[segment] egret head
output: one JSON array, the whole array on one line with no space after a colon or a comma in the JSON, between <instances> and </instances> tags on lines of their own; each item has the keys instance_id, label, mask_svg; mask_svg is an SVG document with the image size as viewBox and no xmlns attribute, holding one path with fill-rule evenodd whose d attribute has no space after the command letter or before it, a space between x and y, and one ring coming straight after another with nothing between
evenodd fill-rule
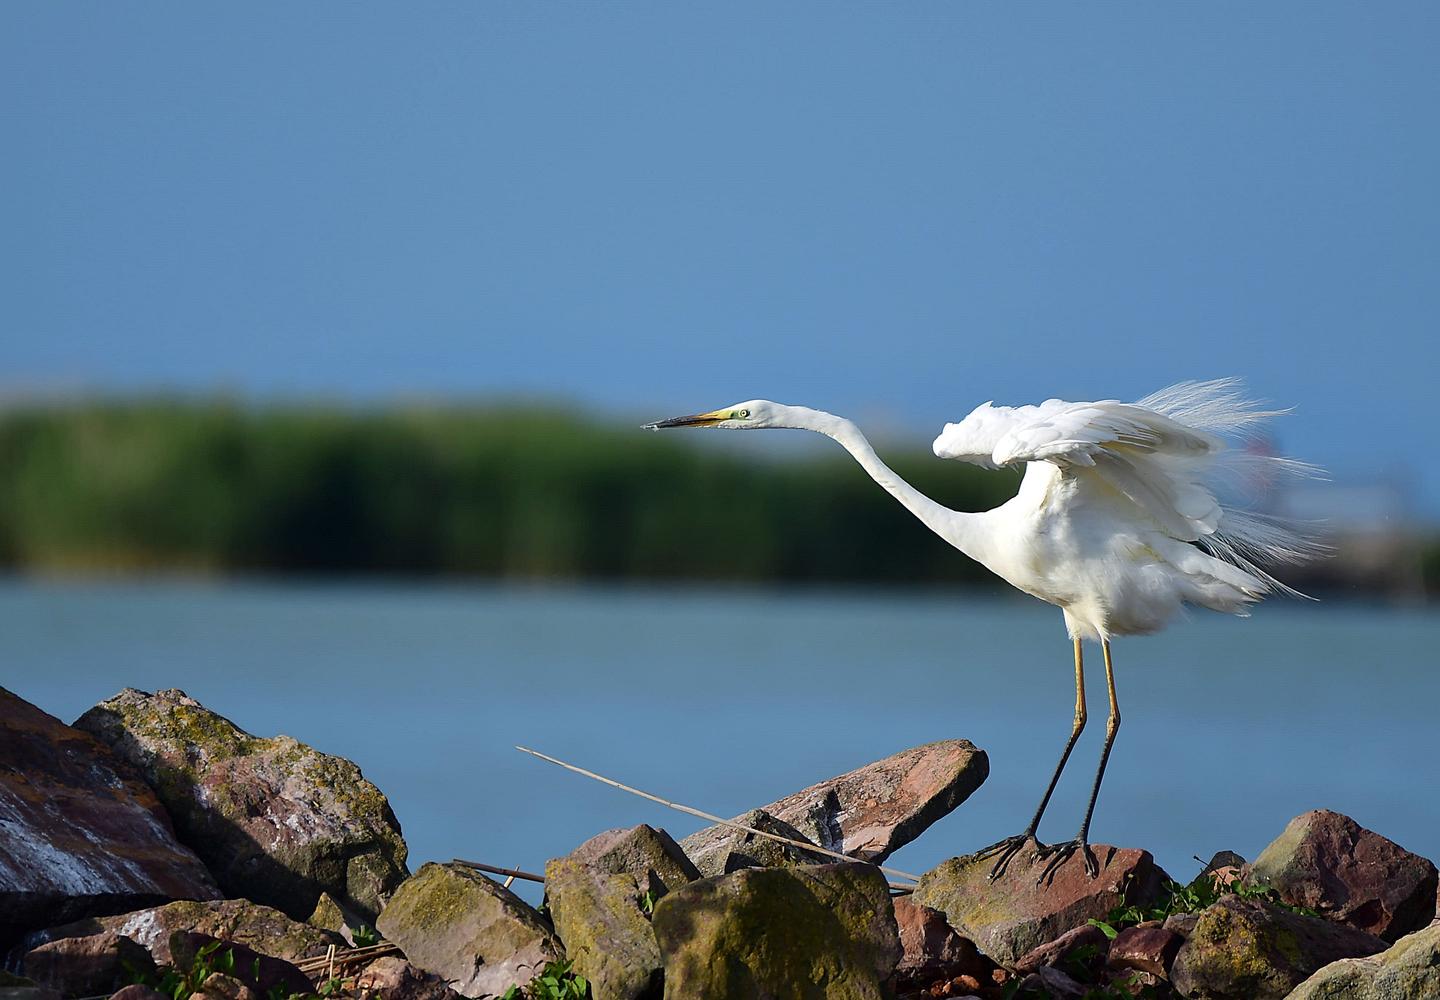
<instances>
[{"instance_id":1,"label":"egret head","mask_svg":"<svg viewBox=\"0 0 1440 1000\"><path fill-rule=\"evenodd\" d=\"M678 427L698 427L728 429L757 429L792 426L783 419L787 411L794 409L766 400L750 400L711 411L661 420L642 425L643 429L655 430Z\"/></svg>"}]
</instances>

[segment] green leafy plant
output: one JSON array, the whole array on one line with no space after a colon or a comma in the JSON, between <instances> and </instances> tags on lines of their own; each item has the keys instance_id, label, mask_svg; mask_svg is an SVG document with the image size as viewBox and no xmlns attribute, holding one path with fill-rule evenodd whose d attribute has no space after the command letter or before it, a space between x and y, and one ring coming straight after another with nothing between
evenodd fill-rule
<instances>
[{"instance_id":1,"label":"green leafy plant","mask_svg":"<svg viewBox=\"0 0 1440 1000\"><path fill-rule=\"evenodd\" d=\"M589 981L571 971L572 962L568 961L554 961L549 963L524 987L512 986L502 995L501 1000L589 1000Z\"/></svg>"},{"instance_id":2,"label":"green leafy plant","mask_svg":"<svg viewBox=\"0 0 1440 1000\"><path fill-rule=\"evenodd\" d=\"M1163 899L1153 906L1143 907L1132 904L1117 907L1111 910L1105 920L1091 919L1089 924L1098 928L1112 941L1120 930L1148 921L1163 921L1173 915L1200 912L1229 894L1246 899L1257 899L1288 911L1309 916L1318 916L1315 910L1285 903L1273 888L1262 883L1249 883L1237 879L1224 886L1217 886L1208 878L1198 878L1186 886L1172 880L1165 882Z\"/></svg>"},{"instance_id":3,"label":"green leafy plant","mask_svg":"<svg viewBox=\"0 0 1440 1000\"><path fill-rule=\"evenodd\" d=\"M643 912L648 916L653 916L654 907L656 902L656 899L652 891L647 890L639 900L639 904Z\"/></svg>"},{"instance_id":4,"label":"green leafy plant","mask_svg":"<svg viewBox=\"0 0 1440 1000\"><path fill-rule=\"evenodd\" d=\"M363 924L352 929L352 940L357 948L369 947L379 943L381 939L377 931L369 925Z\"/></svg>"}]
</instances>

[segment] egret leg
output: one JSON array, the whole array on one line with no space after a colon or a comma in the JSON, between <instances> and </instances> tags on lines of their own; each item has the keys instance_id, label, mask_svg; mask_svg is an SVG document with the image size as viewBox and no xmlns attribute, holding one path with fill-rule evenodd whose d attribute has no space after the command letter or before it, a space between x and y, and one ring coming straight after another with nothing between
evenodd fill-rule
<instances>
[{"instance_id":1,"label":"egret leg","mask_svg":"<svg viewBox=\"0 0 1440 1000\"><path fill-rule=\"evenodd\" d=\"M1070 755L1086 724L1087 716L1084 683L1082 644L1077 638L1074 642L1074 657L1076 688L1076 700L1072 730L1047 788L1028 826L1022 834L1008 838L979 852L979 857L984 858L999 855L989 875L992 880L1002 875L1010 862L1026 844L1033 843L1038 851L1042 848L1037 839L1038 826L1051 798Z\"/></svg>"},{"instance_id":2,"label":"egret leg","mask_svg":"<svg viewBox=\"0 0 1440 1000\"><path fill-rule=\"evenodd\" d=\"M1087 873L1093 878L1098 877L1099 869L1096 859L1088 844L1088 834L1096 803L1108 760L1121 719L1116 695L1110 646L1108 640L1102 640L1102 649L1105 663L1109 706L1105 740L1085 815L1078 836L1074 841L1041 849L1041 855L1049 855L1050 859L1041 875L1041 880L1051 877L1061 864L1078 850L1083 853Z\"/></svg>"}]
</instances>

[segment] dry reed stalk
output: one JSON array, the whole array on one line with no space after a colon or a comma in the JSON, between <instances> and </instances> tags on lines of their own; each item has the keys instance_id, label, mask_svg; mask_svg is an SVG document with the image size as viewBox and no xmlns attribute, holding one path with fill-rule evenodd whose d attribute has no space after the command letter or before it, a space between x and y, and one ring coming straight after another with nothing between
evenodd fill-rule
<instances>
[{"instance_id":1,"label":"dry reed stalk","mask_svg":"<svg viewBox=\"0 0 1440 1000\"><path fill-rule=\"evenodd\" d=\"M730 828L746 832L808 851L851 862L865 861L815 845L752 828L682 804L676 803L526 747L517 745L516 749L573 772L684 813ZM918 876L881 865L874 866L882 872L919 883Z\"/></svg>"}]
</instances>

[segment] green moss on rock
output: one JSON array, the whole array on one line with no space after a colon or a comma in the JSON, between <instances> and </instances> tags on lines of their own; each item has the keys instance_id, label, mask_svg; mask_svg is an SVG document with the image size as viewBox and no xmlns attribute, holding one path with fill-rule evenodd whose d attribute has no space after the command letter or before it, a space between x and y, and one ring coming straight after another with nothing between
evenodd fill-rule
<instances>
[{"instance_id":1,"label":"green moss on rock","mask_svg":"<svg viewBox=\"0 0 1440 1000\"><path fill-rule=\"evenodd\" d=\"M771 996L808 1000L876 1000L886 995L884 984L900 959L901 949L887 885L878 869L857 862L786 868L755 868L701 880L670 893L656 905L653 926L664 964L666 999L675 1000L709 997Z\"/></svg>"}]
</instances>

